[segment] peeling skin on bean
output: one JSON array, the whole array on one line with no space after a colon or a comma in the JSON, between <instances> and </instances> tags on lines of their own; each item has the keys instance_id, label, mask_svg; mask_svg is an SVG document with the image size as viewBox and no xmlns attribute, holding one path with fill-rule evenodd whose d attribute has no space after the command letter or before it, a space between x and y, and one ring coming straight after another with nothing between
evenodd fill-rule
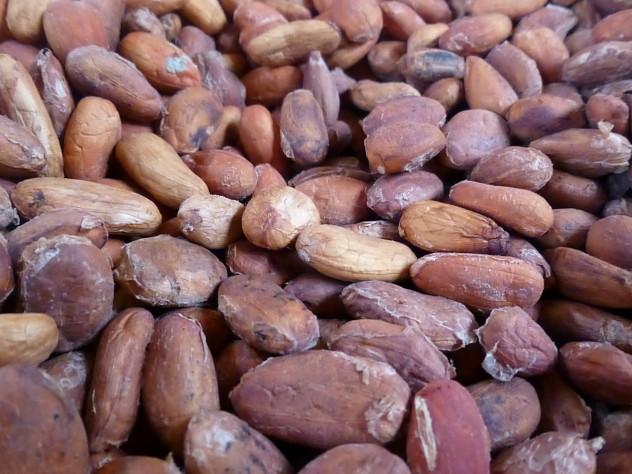
<instances>
[{"instance_id":1,"label":"peeling skin on bean","mask_svg":"<svg viewBox=\"0 0 632 474\"><path fill-rule=\"evenodd\" d=\"M483 363L483 368L496 379L506 382L512 379L516 374L535 375L541 374L549 370L556 361L557 349L553 342L539 325L535 322L520 308L510 307L493 310L484 325L477 331L477 335L483 348L487 351Z\"/></svg>"},{"instance_id":2,"label":"peeling skin on bean","mask_svg":"<svg viewBox=\"0 0 632 474\"><path fill-rule=\"evenodd\" d=\"M340 468L346 472L388 472L394 474L408 474L410 471L402 459L392 454L388 451L380 446L374 444L355 443L339 446L327 451L309 463L303 468L304 474L316 474L319 472L330 472Z\"/></svg>"},{"instance_id":3,"label":"peeling skin on bean","mask_svg":"<svg viewBox=\"0 0 632 474\"><path fill-rule=\"evenodd\" d=\"M595 458L594 453L600 449L603 444L603 438L598 438L588 441L573 433L554 432L552 433L545 433L512 448L493 462L500 468L510 469L513 467L527 469L534 472L541 472L546 469L552 469L564 472L589 472L595 465Z\"/></svg>"},{"instance_id":4,"label":"peeling skin on bean","mask_svg":"<svg viewBox=\"0 0 632 474\"><path fill-rule=\"evenodd\" d=\"M239 414L260 431L287 439L301 439L313 446L332 445L332 438L354 442L377 439L384 441L392 438L404 414L405 408L402 397L408 400L409 389L390 366L368 359L350 356L336 351L310 351L299 355L286 356L269 360L248 372L231 394L231 399ZM303 379L300 374L307 370L313 375L309 380ZM303 408L299 410L288 409L291 405L299 402ZM338 396L338 403L331 405L332 396ZM328 379L326 386L321 384Z\"/></svg>"},{"instance_id":5,"label":"peeling skin on bean","mask_svg":"<svg viewBox=\"0 0 632 474\"><path fill-rule=\"evenodd\" d=\"M254 347L266 352L283 354L307 350L315 345L319 337L319 332L316 317L298 300L273 283L260 278L239 275L228 279L219 287L218 306L232 330Z\"/></svg>"},{"instance_id":6,"label":"peeling skin on bean","mask_svg":"<svg viewBox=\"0 0 632 474\"><path fill-rule=\"evenodd\" d=\"M425 460L430 471L432 471L436 468L438 444L433 431L432 422L432 417L426 403L422 397L416 396L414 399L414 416L416 417L417 429L416 436L421 444Z\"/></svg>"},{"instance_id":7,"label":"peeling skin on bean","mask_svg":"<svg viewBox=\"0 0 632 474\"><path fill-rule=\"evenodd\" d=\"M429 337L441 350L455 350L475 341L474 330L477 326L473 316L465 306L442 297L425 295L414 291L405 289L389 283L375 282L366 282L350 285L342 291L341 297L347 309L353 317L379 319L410 328Z\"/></svg>"},{"instance_id":8,"label":"peeling skin on bean","mask_svg":"<svg viewBox=\"0 0 632 474\"><path fill-rule=\"evenodd\" d=\"M510 257L500 257L485 255L446 253L434 253L421 258L410 268L413 279L421 289L433 293L439 292L441 296L450 297L467 304L490 309L511 305L531 306L537 302L543 290L543 280L539 271L529 263ZM448 285L437 286L439 274L445 277L445 272L450 272L451 280ZM454 269L449 262L454 262Z\"/></svg>"},{"instance_id":9,"label":"peeling skin on bean","mask_svg":"<svg viewBox=\"0 0 632 474\"><path fill-rule=\"evenodd\" d=\"M377 320L358 320L346 323L337 330L330 339L328 344L330 349L344 352L349 354L368 358L390 364L409 384L413 390L417 390L430 381L434 380L452 378L455 373L447 358L440 353L426 336L417 332L410 327L403 327Z\"/></svg>"}]
</instances>

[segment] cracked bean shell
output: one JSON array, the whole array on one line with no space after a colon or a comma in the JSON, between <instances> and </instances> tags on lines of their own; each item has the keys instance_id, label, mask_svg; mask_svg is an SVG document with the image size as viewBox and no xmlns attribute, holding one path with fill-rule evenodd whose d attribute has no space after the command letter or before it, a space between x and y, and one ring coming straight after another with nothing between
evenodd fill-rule
<instances>
[{"instance_id":1,"label":"cracked bean shell","mask_svg":"<svg viewBox=\"0 0 632 474\"><path fill-rule=\"evenodd\" d=\"M210 249L224 249L231 243L239 239L242 235L241 222L244 206L240 202L217 195L208 195L206 196L192 196L183 202L178 211L178 218L183 235L189 240Z\"/></svg>"},{"instance_id":2,"label":"cracked bean shell","mask_svg":"<svg viewBox=\"0 0 632 474\"><path fill-rule=\"evenodd\" d=\"M289 158L302 166L312 165L321 161L326 157L329 145L329 140L323 111L312 92L304 89L298 89L286 95L283 101L281 109L281 117L279 121L281 145L284 154Z\"/></svg>"},{"instance_id":3,"label":"cracked bean shell","mask_svg":"<svg viewBox=\"0 0 632 474\"><path fill-rule=\"evenodd\" d=\"M232 414L224 411L199 413L190 420L184 442L184 461L187 472L191 474L206 474L212 472L223 472L228 473L257 471L262 470L271 474L291 474L293 471L288 461L279 449L265 436L251 427L245 422Z\"/></svg>"},{"instance_id":4,"label":"cracked bean shell","mask_svg":"<svg viewBox=\"0 0 632 474\"><path fill-rule=\"evenodd\" d=\"M4 177L9 178L30 178L42 173L46 165L45 156L45 151L41 144L32 132L22 125L4 116L0 116L0 169Z\"/></svg>"},{"instance_id":5,"label":"cracked bean shell","mask_svg":"<svg viewBox=\"0 0 632 474\"><path fill-rule=\"evenodd\" d=\"M0 381L3 402L0 407L0 417L3 421L3 433L7 440L0 445L0 455L3 460L3 470L15 474L26 474L38 472L46 472L51 474L84 473L90 472L90 459L86 435L80 415L69 399L64 396L55 382L43 370L33 367L11 365L0 368Z\"/></svg>"},{"instance_id":6,"label":"cracked bean shell","mask_svg":"<svg viewBox=\"0 0 632 474\"><path fill-rule=\"evenodd\" d=\"M516 307L505 307L492 310L484 325L477 330L477 334L479 341L486 352L482 368L498 381L507 382L517 375L522 374L526 376L538 375L546 372L552 368L557 358L557 348L545 331L523 309Z\"/></svg>"},{"instance_id":7,"label":"cracked bean shell","mask_svg":"<svg viewBox=\"0 0 632 474\"><path fill-rule=\"evenodd\" d=\"M50 378L52 378L66 397L76 407L77 411L81 413L84 405L85 396L90 380L92 361L84 352L76 351L71 351L51 358L41 364L40 368L46 372Z\"/></svg>"},{"instance_id":8,"label":"cracked bean shell","mask_svg":"<svg viewBox=\"0 0 632 474\"><path fill-rule=\"evenodd\" d=\"M543 152L560 168L574 174L591 178L600 177L608 174L624 172L629 168L632 155L632 145L626 137L606 130L584 129L569 129L554 134L542 137L530 143L530 147L535 148Z\"/></svg>"},{"instance_id":9,"label":"cracked bean shell","mask_svg":"<svg viewBox=\"0 0 632 474\"><path fill-rule=\"evenodd\" d=\"M490 50L495 46L505 40L511 35L512 27L512 23L510 18L503 14L497 13L485 13L480 15L460 18L453 21L449 24L449 29L439 38L439 46L442 48L464 56L484 53Z\"/></svg>"},{"instance_id":10,"label":"cracked bean shell","mask_svg":"<svg viewBox=\"0 0 632 474\"><path fill-rule=\"evenodd\" d=\"M223 196L230 199L243 200L252 194L257 184L257 177L253 165L235 150L229 149L203 150L183 157L184 163L198 176L203 180L211 193Z\"/></svg>"},{"instance_id":11,"label":"cracked bean shell","mask_svg":"<svg viewBox=\"0 0 632 474\"><path fill-rule=\"evenodd\" d=\"M155 237L139 239L124 246L121 262L115 270L115 276L118 284L133 294L135 298L155 306L187 306L205 303L214 293L219 284L228 275L225 266L215 255L203 247L184 240L166 235L160 235Z\"/></svg>"},{"instance_id":12,"label":"cracked bean shell","mask_svg":"<svg viewBox=\"0 0 632 474\"><path fill-rule=\"evenodd\" d=\"M413 474L465 472L472 474L489 474L490 450L490 441L486 426L476 403L465 387L456 382L448 380L432 382L415 394L412 402L410 422L408 428L406 451L407 460Z\"/></svg>"},{"instance_id":13,"label":"cracked bean shell","mask_svg":"<svg viewBox=\"0 0 632 474\"><path fill-rule=\"evenodd\" d=\"M347 444L336 447L329 450L314 459L299 471L299 474L318 474L337 471L342 472L361 472L365 474L379 474L387 472L391 474L410 474L410 470L406 464L402 459L383 448L374 444Z\"/></svg>"},{"instance_id":14,"label":"cracked bean shell","mask_svg":"<svg viewBox=\"0 0 632 474\"><path fill-rule=\"evenodd\" d=\"M361 357L350 356L337 351L316 350L269 359L244 375L240 383L229 395L238 416L263 433L281 440L317 448L325 449L348 443L387 443L395 437L403 420L410 394L409 386L389 365Z\"/></svg>"},{"instance_id":15,"label":"cracked bean shell","mask_svg":"<svg viewBox=\"0 0 632 474\"><path fill-rule=\"evenodd\" d=\"M85 420L91 451L98 452L119 446L126 441L136 421L141 387L141 375L146 349L153 331L154 319L150 312L139 308L129 308L117 315L108 325L100 336L91 376L91 384L86 401Z\"/></svg>"},{"instance_id":16,"label":"cracked bean shell","mask_svg":"<svg viewBox=\"0 0 632 474\"><path fill-rule=\"evenodd\" d=\"M375 281L364 281L349 285L343 289L340 296L347 312L353 318L378 320L408 328L426 337L442 351L454 351L476 341L474 331L478 326L473 314L462 304L444 297L428 295L390 283Z\"/></svg>"},{"instance_id":17,"label":"cracked bean shell","mask_svg":"<svg viewBox=\"0 0 632 474\"><path fill-rule=\"evenodd\" d=\"M297 298L291 295L275 284L264 278L245 275L239 275L228 278L221 284L218 293L218 308L235 334L254 348L265 352L284 354L308 350L316 344L319 336L317 320L314 314Z\"/></svg>"},{"instance_id":18,"label":"cracked bean shell","mask_svg":"<svg viewBox=\"0 0 632 474\"><path fill-rule=\"evenodd\" d=\"M214 93L202 87L189 87L178 92L167 101L164 114L160 126L160 135L180 154L197 152L207 139L216 129L219 125L222 113L222 105Z\"/></svg>"},{"instance_id":19,"label":"cracked bean shell","mask_svg":"<svg viewBox=\"0 0 632 474\"><path fill-rule=\"evenodd\" d=\"M161 459L144 456L128 456L120 455L108 461L95 471L95 474L181 474L181 472L170 457L166 461Z\"/></svg>"},{"instance_id":20,"label":"cracked bean shell","mask_svg":"<svg viewBox=\"0 0 632 474\"><path fill-rule=\"evenodd\" d=\"M109 100L114 103L122 116L129 119L143 123L148 123L159 118L162 107L161 97L144 76L133 64L117 54L99 46L86 46L72 50L68 55L65 66L67 76L71 85L84 95L95 95Z\"/></svg>"},{"instance_id":21,"label":"cracked bean shell","mask_svg":"<svg viewBox=\"0 0 632 474\"><path fill-rule=\"evenodd\" d=\"M320 224L320 218L318 210L313 201L305 194L288 186L268 188L254 196L247 204L242 217L242 228L247 239L257 246L272 250L279 250L293 243L300 233L309 226Z\"/></svg>"},{"instance_id":22,"label":"cracked bean shell","mask_svg":"<svg viewBox=\"0 0 632 474\"><path fill-rule=\"evenodd\" d=\"M142 403L150 425L165 445L171 450L177 453L182 453L186 431L190 420L199 412L219 410L218 388L213 359L208 347L201 327L198 322L179 313L172 313L161 318L155 323L154 331L145 356L142 379Z\"/></svg>"},{"instance_id":23,"label":"cracked bean shell","mask_svg":"<svg viewBox=\"0 0 632 474\"><path fill-rule=\"evenodd\" d=\"M547 432L534 437L506 450L494 459L491 465L491 473L496 474L510 474L520 472L528 472L533 465L541 466L540 472L572 472L576 474L590 474L596 472L596 458L595 454L603 445L603 441L600 437L593 440L585 440L575 433L565 432Z\"/></svg>"},{"instance_id":24,"label":"cracked bean shell","mask_svg":"<svg viewBox=\"0 0 632 474\"><path fill-rule=\"evenodd\" d=\"M59 328L59 340L56 350L61 351L73 350L90 342L111 319L114 294L114 284L108 259L91 241L83 237L64 235L60 235L49 238L43 238L29 245L22 253L19 265L20 300L26 312L44 312L54 318Z\"/></svg>"},{"instance_id":25,"label":"cracked bean shell","mask_svg":"<svg viewBox=\"0 0 632 474\"><path fill-rule=\"evenodd\" d=\"M120 116L115 106L111 101L97 97L85 97L80 101L70 117L64 136L64 167L65 177L89 180L104 178L108 170L110 156L122 134L122 125Z\"/></svg>"},{"instance_id":26,"label":"cracked bean shell","mask_svg":"<svg viewBox=\"0 0 632 474\"><path fill-rule=\"evenodd\" d=\"M367 204L367 182L350 176L334 175L327 176L317 176L297 184L296 189L311 198L319 211L321 222L325 224L343 225L356 223L368 218L371 214Z\"/></svg>"},{"instance_id":27,"label":"cracked bean shell","mask_svg":"<svg viewBox=\"0 0 632 474\"><path fill-rule=\"evenodd\" d=\"M442 182L435 174L422 170L405 173L386 175L379 178L369 187L367 194L367 206L382 218L397 222L405 210L419 201L442 198L444 187Z\"/></svg>"},{"instance_id":28,"label":"cracked bean shell","mask_svg":"<svg viewBox=\"0 0 632 474\"><path fill-rule=\"evenodd\" d=\"M329 339L328 346L331 350L344 352L350 355L364 357L390 364L409 385L412 391L418 390L428 383L434 380L449 379L455 377L455 372L449 361L428 338L421 335L410 328L378 320L368 320L351 321L341 326Z\"/></svg>"},{"instance_id":29,"label":"cracked bean shell","mask_svg":"<svg viewBox=\"0 0 632 474\"><path fill-rule=\"evenodd\" d=\"M431 98L418 96L420 97L404 97L390 100L377 105L362 121L362 129L368 135L379 128L392 122L398 122L404 120L429 124L437 127L441 127L445 124L446 118L446 112L443 106L437 101Z\"/></svg>"},{"instance_id":30,"label":"cracked bean shell","mask_svg":"<svg viewBox=\"0 0 632 474\"><path fill-rule=\"evenodd\" d=\"M30 71L32 76L50 116L58 136L61 136L72 112L75 107L75 102L62 65L50 49L45 48L40 50L36 58L35 63Z\"/></svg>"},{"instance_id":31,"label":"cracked bean shell","mask_svg":"<svg viewBox=\"0 0 632 474\"><path fill-rule=\"evenodd\" d=\"M119 50L122 56L134 63L152 85L162 92L171 93L189 87L201 85L201 78L199 70L193 61L182 50L165 39L147 32L132 32L123 37L119 45Z\"/></svg>"},{"instance_id":32,"label":"cracked bean shell","mask_svg":"<svg viewBox=\"0 0 632 474\"><path fill-rule=\"evenodd\" d=\"M62 234L73 235L87 238L96 246L100 248L105 244L108 234L105 224L101 219L93 215L74 209L60 209L39 215L17 227L6 235L8 251L13 263L16 264L23 250L30 244L42 238L50 238Z\"/></svg>"},{"instance_id":33,"label":"cracked bean shell","mask_svg":"<svg viewBox=\"0 0 632 474\"><path fill-rule=\"evenodd\" d=\"M470 173L469 180L489 184L505 186L537 191L546 185L553 175L553 163L545 154L536 149L513 146L492 153L482 158Z\"/></svg>"},{"instance_id":34,"label":"cracked bean shell","mask_svg":"<svg viewBox=\"0 0 632 474\"><path fill-rule=\"evenodd\" d=\"M388 174L406 171L413 171L420 168L443 150L446 145L446 138L439 128L427 123L403 120L399 121L388 122L370 133L365 140L366 153L371 171L381 174Z\"/></svg>"},{"instance_id":35,"label":"cracked bean shell","mask_svg":"<svg viewBox=\"0 0 632 474\"><path fill-rule=\"evenodd\" d=\"M544 281L539 269L528 262L512 257L457 253L434 253L421 258L410 267L411 275L414 283L420 290L430 294L450 298L472 307L489 310L509 306L532 307L539 300L544 288Z\"/></svg>"}]
</instances>

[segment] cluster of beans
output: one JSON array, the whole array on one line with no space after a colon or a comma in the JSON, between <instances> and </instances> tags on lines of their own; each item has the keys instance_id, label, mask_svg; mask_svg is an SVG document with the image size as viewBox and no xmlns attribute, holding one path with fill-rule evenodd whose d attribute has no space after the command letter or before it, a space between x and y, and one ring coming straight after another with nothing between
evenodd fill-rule
<instances>
[{"instance_id":1,"label":"cluster of beans","mask_svg":"<svg viewBox=\"0 0 632 474\"><path fill-rule=\"evenodd\" d=\"M0 474L253 473L620 474L632 467L632 112L632 4L621 0L0 0Z\"/></svg>"}]
</instances>

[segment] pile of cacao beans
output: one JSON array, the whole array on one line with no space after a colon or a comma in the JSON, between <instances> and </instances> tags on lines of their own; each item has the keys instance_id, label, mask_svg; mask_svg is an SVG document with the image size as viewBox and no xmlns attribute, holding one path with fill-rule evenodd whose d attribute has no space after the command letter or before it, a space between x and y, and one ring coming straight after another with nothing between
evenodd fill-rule
<instances>
[{"instance_id":1,"label":"pile of cacao beans","mask_svg":"<svg viewBox=\"0 0 632 474\"><path fill-rule=\"evenodd\" d=\"M632 2L617 0L0 0L0 474L624 474L632 472Z\"/></svg>"}]
</instances>

